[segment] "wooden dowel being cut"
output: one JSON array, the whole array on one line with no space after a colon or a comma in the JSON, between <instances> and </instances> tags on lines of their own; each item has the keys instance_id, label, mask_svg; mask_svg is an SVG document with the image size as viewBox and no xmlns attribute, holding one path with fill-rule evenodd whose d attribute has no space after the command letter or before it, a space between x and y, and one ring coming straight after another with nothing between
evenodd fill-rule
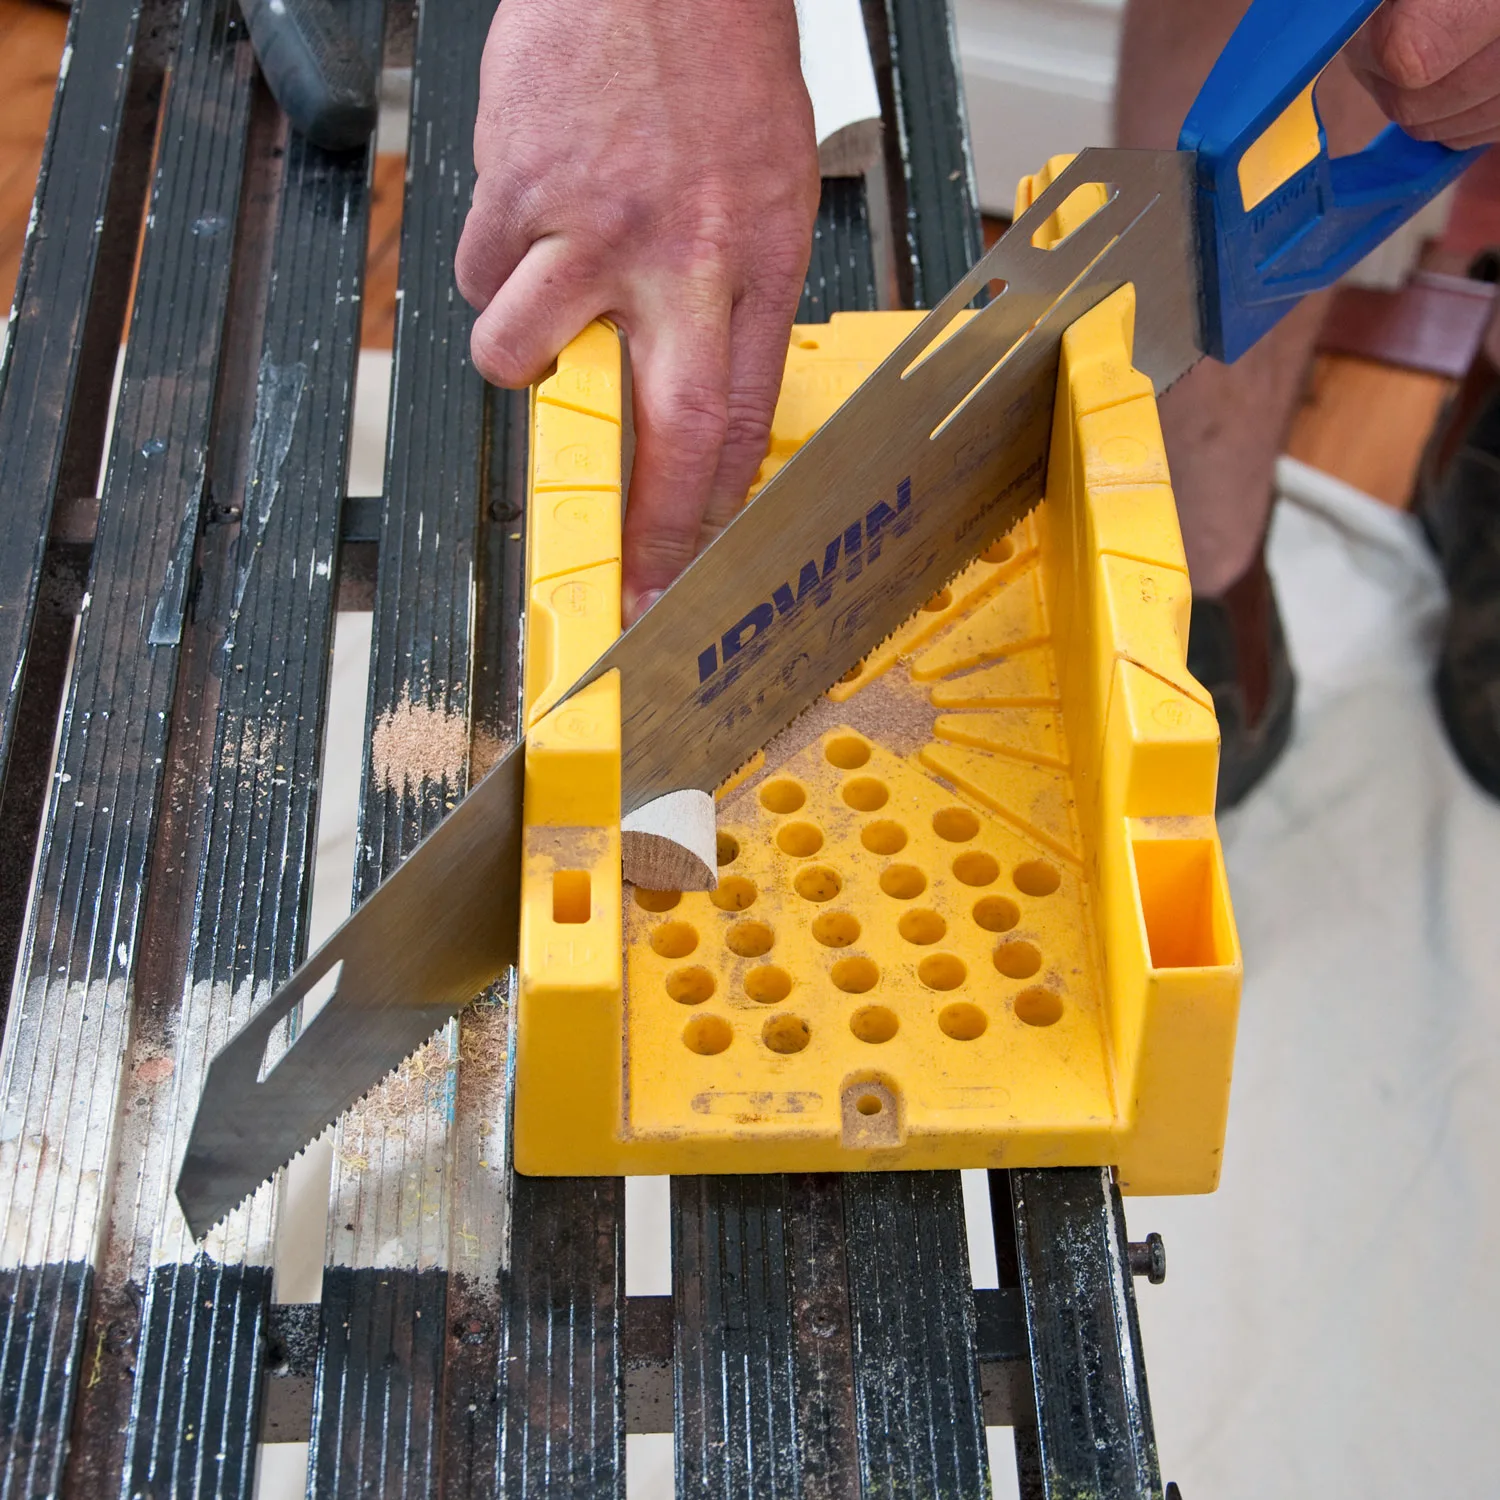
<instances>
[{"instance_id":1,"label":"wooden dowel being cut","mask_svg":"<svg viewBox=\"0 0 1500 1500\"><path fill-rule=\"evenodd\" d=\"M650 890L713 890L717 885L715 803L711 794L696 789L668 793L642 806L621 821L623 879Z\"/></svg>"}]
</instances>

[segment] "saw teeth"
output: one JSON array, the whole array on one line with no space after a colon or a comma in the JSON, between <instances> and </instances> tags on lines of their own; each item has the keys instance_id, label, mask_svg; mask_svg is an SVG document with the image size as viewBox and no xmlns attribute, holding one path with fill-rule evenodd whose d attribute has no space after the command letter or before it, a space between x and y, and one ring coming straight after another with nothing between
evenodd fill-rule
<instances>
[{"instance_id":1,"label":"saw teeth","mask_svg":"<svg viewBox=\"0 0 1500 1500\"><path fill-rule=\"evenodd\" d=\"M292 1163L304 1155L313 1143L329 1130L334 1128L349 1114L360 1106L388 1079L414 1058L450 1022L446 1020L428 1033L419 1044L403 1055L397 1063L383 1073L344 1110L323 1125L294 1152L280 1163L271 1174L259 1180L236 1202L210 1223L202 1234L195 1237L195 1242L200 1244L235 1213L244 1208L259 1190L269 1184ZM178 1171L178 1184L187 1165L185 1160ZM487 995L495 988L493 984L486 987L483 994ZM460 1010L449 1021L462 1015Z\"/></svg>"}]
</instances>

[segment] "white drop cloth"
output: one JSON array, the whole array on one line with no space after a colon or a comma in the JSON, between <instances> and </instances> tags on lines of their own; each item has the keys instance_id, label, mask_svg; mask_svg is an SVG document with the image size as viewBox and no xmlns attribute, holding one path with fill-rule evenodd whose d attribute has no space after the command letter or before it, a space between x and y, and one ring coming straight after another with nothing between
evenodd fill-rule
<instances>
[{"instance_id":1,"label":"white drop cloth","mask_svg":"<svg viewBox=\"0 0 1500 1500\"><path fill-rule=\"evenodd\" d=\"M1288 755L1244 806L1221 821L1247 972L1222 1189L1211 1199L1129 1200L1132 1234L1159 1228L1167 1242L1170 1275L1161 1289L1137 1283L1164 1476L1179 1480L1185 1500L1497 1495L1494 1425L1500 1374L1500 808L1471 786L1450 753L1430 698L1429 678L1444 602L1441 580L1414 521L1305 466L1286 459L1270 554L1300 683L1296 729Z\"/></svg>"}]
</instances>

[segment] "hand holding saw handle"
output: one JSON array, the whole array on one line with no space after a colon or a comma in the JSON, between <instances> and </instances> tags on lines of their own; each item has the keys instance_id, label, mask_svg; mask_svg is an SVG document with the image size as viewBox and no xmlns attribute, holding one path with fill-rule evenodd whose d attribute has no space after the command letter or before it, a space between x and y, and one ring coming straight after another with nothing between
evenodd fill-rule
<instances>
[{"instance_id":1,"label":"hand holding saw handle","mask_svg":"<svg viewBox=\"0 0 1500 1500\"><path fill-rule=\"evenodd\" d=\"M1320 74L1379 8L1382 0L1255 0L1224 50L1185 119L1178 149L1195 152L1206 352L1227 363L1237 359L1305 295L1331 285L1462 172L1485 148L1456 151L1436 142L1420 142L1392 123L1358 154L1331 159L1313 96Z\"/></svg>"}]
</instances>

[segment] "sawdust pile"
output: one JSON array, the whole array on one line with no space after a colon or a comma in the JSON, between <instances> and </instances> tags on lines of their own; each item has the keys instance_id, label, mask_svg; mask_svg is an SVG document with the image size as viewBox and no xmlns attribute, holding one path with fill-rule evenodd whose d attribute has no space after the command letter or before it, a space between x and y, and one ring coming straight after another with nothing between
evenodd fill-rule
<instances>
[{"instance_id":1,"label":"sawdust pile","mask_svg":"<svg viewBox=\"0 0 1500 1500\"><path fill-rule=\"evenodd\" d=\"M462 1079L467 1082L502 1077L505 1069L508 1041L508 1008L503 1001L503 981L463 1011L460 1017L459 1058Z\"/></svg>"},{"instance_id":2,"label":"sawdust pile","mask_svg":"<svg viewBox=\"0 0 1500 1500\"><path fill-rule=\"evenodd\" d=\"M374 1142L366 1137L391 1130L404 1131L423 1111L444 1117L453 1105L455 1082L449 1036L446 1030L430 1040L351 1109L342 1126L339 1158L345 1167L357 1171L369 1170ZM457 1083L471 1108L475 1097L503 1092L507 1056L508 1010L498 985L460 1014Z\"/></svg>"},{"instance_id":3,"label":"sawdust pile","mask_svg":"<svg viewBox=\"0 0 1500 1500\"><path fill-rule=\"evenodd\" d=\"M420 1110L444 1110L450 1089L450 1055L446 1033L441 1033L430 1040L371 1091L352 1113L364 1123L385 1125L400 1122Z\"/></svg>"},{"instance_id":4,"label":"sawdust pile","mask_svg":"<svg viewBox=\"0 0 1500 1500\"><path fill-rule=\"evenodd\" d=\"M466 718L462 713L408 701L384 712L376 722L371 743L372 773L389 792L399 792L420 787L424 783L445 781L455 785L463 773L468 751Z\"/></svg>"},{"instance_id":5,"label":"sawdust pile","mask_svg":"<svg viewBox=\"0 0 1500 1500\"><path fill-rule=\"evenodd\" d=\"M514 743L513 739L496 735L482 727L476 725L472 736L470 756L470 785L477 783Z\"/></svg>"}]
</instances>

